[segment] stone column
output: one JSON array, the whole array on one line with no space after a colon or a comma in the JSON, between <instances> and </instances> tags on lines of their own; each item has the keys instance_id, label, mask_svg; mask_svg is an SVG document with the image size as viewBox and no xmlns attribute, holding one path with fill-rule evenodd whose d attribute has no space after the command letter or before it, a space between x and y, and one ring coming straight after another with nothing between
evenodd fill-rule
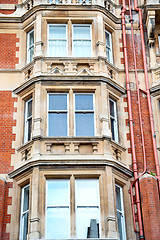
<instances>
[{"instance_id":1,"label":"stone column","mask_svg":"<svg viewBox=\"0 0 160 240\"><path fill-rule=\"evenodd\" d=\"M41 58L40 60L39 58L43 56L42 51L42 23L41 25L42 20L42 16L41 12L37 12L36 16L35 25L35 35L34 33L35 38L34 45L35 43L34 52L34 58L36 61L34 70L34 74L37 75L41 74L42 68Z\"/></svg>"},{"instance_id":2,"label":"stone column","mask_svg":"<svg viewBox=\"0 0 160 240\"><path fill-rule=\"evenodd\" d=\"M101 84L101 101L100 99L101 113L100 118L102 125L101 123L102 129L102 131L101 135L104 136L111 137L111 131L109 127L110 123L109 108L109 95L108 91L106 87L106 84Z\"/></svg>"},{"instance_id":3,"label":"stone column","mask_svg":"<svg viewBox=\"0 0 160 240\"><path fill-rule=\"evenodd\" d=\"M40 238L39 227L39 220L40 222L39 215L39 167L35 167L33 171L33 175L30 189L31 199L31 205L30 209L31 213L29 217L30 227L29 240L32 240L36 239L36 240Z\"/></svg>"},{"instance_id":4,"label":"stone column","mask_svg":"<svg viewBox=\"0 0 160 240\"><path fill-rule=\"evenodd\" d=\"M36 83L35 86L35 96L34 100L35 98L34 105L34 112L33 127L33 138L36 138L41 137L41 119L42 121L41 116L41 83Z\"/></svg>"},{"instance_id":5,"label":"stone column","mask_svg":"<svg viewBox=\"0 0 160 240\"><path fill-rule=\"evenodd\" d=\"M116 225L115 202L114 195L115 187L113 182L113 178L112 171L111 167L106 167L106 188L105 188L107 200L107 206L106 229L107 229L106 238L111 238L118 239L118 234L116 229Z\"/></svg>"}]
</instances>

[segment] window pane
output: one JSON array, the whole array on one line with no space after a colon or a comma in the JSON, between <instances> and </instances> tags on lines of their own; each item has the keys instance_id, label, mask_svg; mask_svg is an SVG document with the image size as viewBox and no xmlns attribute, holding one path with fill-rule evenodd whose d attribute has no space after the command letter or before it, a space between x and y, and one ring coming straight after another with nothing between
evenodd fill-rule
<instances>
[{"instance_id":1,"label":"window pane","mask_svg":"<svg viewBox=\"0 0 160 240\"><path fill-rule=\"evenodd\" d=\"M110 36L108 32L105 32L106 44L106 45L110 46Z\"/></svg>"},{"instance_id":2,"label":"window pane","mask_svg":"<svg viewBox=\"0 0 160 240\"><path fill-rule=\"evenodd\" d=\"M47 181L48 187L47 204L49 206L53 205L56 206L69 206L69 180L53 180L51 181Z\"/></svg>"},{"instance_id":3,"label":"window pane","mask_svg":"<svg viewBox=\"0 0 160 240\"><path fill-rule=\"evenodd\" d=\"M67 113L49 113L49 136L67 136Z\"/></svg>"},{"instance_id":4,"label":"window pane","mask_svg":"<svg viewBox=\"0 0 160 240\"><path fill-rule=\"evenodd\" d=\"M49 110L67 110L67 94L58 94L60 95L56 94L50 94L49 97Z\"/></svg>"},{"instance_id":5,"label":"window pane","mask_svg":"<svg viewBox=\"0 0 160 240\"><path fill-rule=\"evenodd\" d=\"M34 42L34 31L32 31L29 35L29 46L31 46Z\"/></svg>"},{"instance_id":6,"label":"window pane","mask_svg":"<svg viewBox=\"0 0 160 240\"><path fill-rule=\"evenodd\" d=\"M24 220L23 225L23 240L27 240L28 228L28 212L24 214L23 217L23 222Z\"/></svg>"},{"instance_id":7,"label":"window pane","mask_svg":"<svg viewBox=\"0 0 160 240\"><path fill-rule=\"evenodd\" d=\"M66 39L66 26L49 26L49 39Z\"/></svg>"},{"instance_id":8,"label":"window pane","mask_svg":"<svg viewBox=\"0 0 160 240\"><path fill-rule=\"evenodd\" d=\"M99 181L95 179L88 179L90 180L84 179L78 179L80 180L76 180L76 205L79 206L98 206L99 204Z\"/></svg>"},{"instance_id":9,"label":"window pane","mask_svg":"<svg viewBox=\"0 0 160 240\"><path fill-rule=\"evenodd\" d=\"M32 100L28 102L28 110L27 117L33 116L32 115Z\"/></svg>"},{"instance_id":10,"label":"window pane","mask_svg":"<svg viewBox=\"0 0 160 240\"><path fill-rule=\"evenodd\" d=\"M24 212L29 209L29 186L25 188L24 189L24 197L23 208L23 212Z\"/></svg>"},{"instance_id":11,"label":"window pane","mask_svg":"<svg viewBox=\"0 0 160 240\"><path fill-rule=\"evenodd\" d=\"M93 95L91 94L85 94L87 95L80 94L76 94L75 97L75 102L76 110L93 110Z\"/></svg>"},{"instance_id":12,"label":"window pane","mask_svg":"<svg viewBox=\"0 0 160 240\"><path fill-rule=\"evenodd\" d=\"M117 211L117 215L118 229L120 237L120 240L123 240L123 236L122 225L122 214Z\"/></svg>"},{"instance_id":13,"label":"window pane","mask_svg":"<svg viewBox=\"0 0 160 240\"><path fill-rule=\"evenodd\" d=\"M33 60L34 48L33 46L32 46L29 51L30 58L30 62Z\"/></svg>"},{"instance_id":14,"label":"window pane","mask_svg":"<svg viewBox=\"0 0 160 240\"><path fill-rule=\"evenodd\" d=\"M121 206L121 197L120 188L116 186L116 205L118 210L122 211Z\"/></svg>"},{"instance_id":15,"label":"window pane","mask_svg":"<svg viewBox=\"0 0 160 240\"><path fill-rule=\"evenodd\" d=\"M96 219L96 222L99 223L99 208L78 208L76 212L76 234L77 236L75 237L79 238L84 239L82 238L87 238L88 228L89 226L90 228L91 219ZM95 238L98 236L93 237ZM98 228L98 226L96 227ZM96 230L98 231L98 229Z\"/></svg>"},{"instance_id":16,"label":"window pane","mask_svg":"<svg viewBox=\"0 0 160 240\"><path fill-rule=\"evenodd\" d=\"M94 136L94 113L77 113L75 114L76 128L76 136Z\"/></svg>"},{"instance_id":17,"label":"window pane","mask_svg":"<svg viewBox=\"0 0 160 240\"><path fill-rule=\"evenodd\" d=\"M110 104L110 115L114 117L115 117L115 111L114 106L114 102L110 100L109 102Z\"/></svg>"},{"instance_id":18,"label":"window pane","mask_svg":"<svg viewBox=\"0 0 160 240\"><path fill-rule=\"evenodd\" d=\"M49 43L49 56L59 57L63 57L66 56L66 41L62 40L50 40Z\"/></svg>"},{"instance_id":19,"label":"window pane","mask_svg":"<svg viewBox=\"0 0 160 240\"><path fill-rule=\"evenodd\" d=\"M111 127L112 139L115 140L115 120L113 119L111 119Z\"/></svg>"},{"instance_id":20,"label":"window pane","mask_svg":"<svg viewBox=\"0 0 160 240\"><path fill-rule=\"evenodd\" d=\"M74 26L73 29L74 39L90 39L90 26Z\"/></svg>"},{"instance_id":21,"label":"window pane","mask_svg":"<svg viewBox=\"0 0 160 240\"><path fill-rule=\"evenodd\" d=\"M47 234L47 239L65 239L70 238L70 219L69 214L70 216L70 212L69 208L50 208L48 209L47 210L47 230L46 228Z\"/></svg>"},{"instance_id":22,"label":"window pane","mask_svg":"<svg viewBox=\"0 0 160 240\"><path fill-rule=\"evenodd\" d=\"M84 41L79 40L81 41L76 40L76 42L74 39L74 56L77 57L90 57L91 55L91 41L85 41L83 40Z\"/></svg>"}]
</instances>

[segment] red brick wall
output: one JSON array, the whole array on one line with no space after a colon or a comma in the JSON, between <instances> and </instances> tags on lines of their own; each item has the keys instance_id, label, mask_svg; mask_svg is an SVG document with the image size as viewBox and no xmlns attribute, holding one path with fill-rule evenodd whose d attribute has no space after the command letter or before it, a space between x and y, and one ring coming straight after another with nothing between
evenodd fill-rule
<instances>
[{"instance_id":1,"label":"red brick wall","mask_svg":"<svg viewBox=\"0 0 160 240\"><path fill-rule=\"evenodd\" d=\"M6 10L2 9L1 11L0 9L0 13L5 14L11 14L15 12L15 10Z\"/></svg>"},{"instance_id":2,"label":"red brick wall","mask_svg":"<svg viewBox=\"0 0 160 240\"><path fill-rule=\"evenodd\" d=\"M16 37L16 34L0 33L0 68L3 69L13 69L15 68L15 64L19 63L19 59L16 56L16 51L19 51L19 49L20 48L16 47L16 42L19 42L19 38Z\"/></svg>"},{"instance_id":3,"label":"red brick wall","mask_svg":"<svg viewBox=\"0 0 160 240\"><path fill-rule=\"evenodd\" d=\"M18 4L18 0L0 0L0 4Z\"/></svg>"},{"instance_id":4,"label":"red brick wall","mask_svg":"<svg viewBox=\"0 0 160 240\"><path fill-rule=\"evenodd\" d=\"M15 134L13 134L13 128L16 124L16 122L13 118L13 113L17 110L14 106L14 102L16 102L18 98L12 97L12 92L10 91L0 91L0 174L6 174L14 169L11 165L11 156L15 151L12 147L12 143L15 139ZM12 188L12 183L8 182L5 185L5 181L0 180L0 239L3 240L9 240L9 233L6 233L6 224L11 222L10 221L10 215L7 214L7 211L8 205L11 205L12 201L11 197L7 196L9 195L9 188Z\"/></svg>"},{"instance_id":5,"label":"red brick wall","mask_svg":"<svg viewBox=\"0 0 160 240\"><path fill-rule=\"evenodd\" d=\"M2 225L4 213L4 202L5 194L4 196L5 192L5 182L0 179L0 239L2 239Z\"/></svg>"},{"instance_id":6,"label":"red brick wall","mask_svg":"<svg viewBox=\"0 0 160 240\"><path fill-rule=\"evenodd\" d=\"M148 177L147 179L147 177L140 180L140 185L141 201L143 220L144 226L145 240L156 240L160 239L160 206L158 190L157 186L157 182L154 178Z\"/></svg>"},{"instance_id":7,"label":"red brick wall","mask_svg":"<svg viewBox=\"0 0 160 240\"><path fill-rule=\"evenodd\" d=\"M140 92L141 109L144 132L144 135L146 152L147 166L147 170L151 172L155 172L155 164L154 157L152 140L151 135L151 130L149 116L149 111L147 101L147 96ZM138 171L139 173L143 171L143 161L142 142L140 128L139 115L138 111L137 96L137 92L135 91L131 91L132 109L133 118L134 126L134 135L136 151L136 154L138 166Z\"/></svg>"},{"instance_id":8,"label":"red brick wall","mask_svg":"<svg viewBox=\"0 0 160 240\"><path fill-rule=\"evenodd\" d=\"M14 102L17 101L17 98L12 97L12 92L10 91L0 91L0 172L1 174L5 174L13 170L13 167L11 167L11 154L14 154L15 150L13 149L12 148L12 141L16 140L15 139L15 134L12 133L13 126L16 126L16 122L13 118L13 114L16 110L14 107Z\"/></svg>"}]
</instances>

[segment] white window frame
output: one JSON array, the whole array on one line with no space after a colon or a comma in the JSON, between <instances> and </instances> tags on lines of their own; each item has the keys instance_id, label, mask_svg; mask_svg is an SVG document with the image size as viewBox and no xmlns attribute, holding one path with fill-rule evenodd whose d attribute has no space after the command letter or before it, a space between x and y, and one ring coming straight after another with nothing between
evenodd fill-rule
<instances>
[{"instance_id":1,"label":"white window frame","mask_svg":"<svg viewBox=\"0 0 160 240\"><path fill-rule=\"evenodd\" d=\"M92 57L92 53L93 55L92 50L92 24L73 24L72 27L72 53L73 57L75 57L74 42L75 41L74 36L74 27L77 26L89 26L90 28L90 39L82 39L84 40L80 39L75 39L81 41L85 40L90 41L90 49L91 53L90 56L86 56L82 58L85 58ZM75 56L78 57L80 56Z\"/></svg>"},{"instance_id":2,"label":"white window frame","mask_svg":"<svg viewBox=\"0 0 160 240\"><path fill-rule=\"evenodd\" d=\"M19 236L19 240L23 240L24 225L24 223L23 219L24 215L28 213L29 214L29 205L28 207L28 211L27 209L24 213L23 211L24 201L25 201L24 196L24 189L30 187L29 183L28 185L24 186L21 190L21 201L20 216L20 229ZM30 189L29 190L30 192Z\"/></svg>"},{"instance_id":3,"label":"white window frame","mask_svg":"<svg viewBox=\"0 0 160 240\"><path fill-rule=\"evenodd\" d=\"M110 45L107 45L106 38L106 34L105 37L105 42L106 50L107 50L108 48L109 52L109 58L111 59L107 59L108 61L109 62L113 64L113 54L112 39L112 34L108 31L105 29L105 34L106 32L109 36ZM106 51L106 55L107 55L107 51Z\"/></svg>"},{"instance_id":4,"label":"white window frame","mask_svg":"<svg viewBox=\"0 0 160 240\"><path fill-rule=\"evenodd\" d=\"M33 47L33 54L32 59L34 55L34 40L32 45L29 45L30 39L30 35L33 33L34 36L34 29L33 29L27 33L27 63L31 63L29 62L33 61L33 59L31 60L30 56L30 52Z\"/></svg>"},{"instance_id":5,"label":"white window frame","mask_svg":"<svg viewBox=\"0 0 160 240\"><path fill-rule=\"evenodd\" d=\"M60 180L58 181L64 180L68 180L68 185L69 197L70 199L70 179L64 179L66 178L62 179L58 179L56 178L54 179L46 179L46 202L45 206L46 204L45 210L46 208L45 213L46 213L45 216L45 224L46 228L44 229L47 229L47 209L50 208L61 208L61 206L56 206L58 205L52 206L47 206L48 198L48 183L49 181ZM70 222L69 223L69 232L70 234L70 230L71 218L69 213ZM45 238L48 239L47 236L47 231L45 231ZM69 203L69 212L71 207ZM70 204L70 200L69 198L69 202ZM66 207L68 207L67 205Z\"/></svg>"},{"instance_id":6,"label":"white window frame","mask_svg":"<svg viewBox=\"0 0 160 240\"><path fill-rule=\"evenodd\" d=\"M95 108L95 95L96 94L92 93L87 92L89 93L84 93L80 92L82 93L75 92L74 95L74 105L73 103L74 107L73 105L74 109L74 136L76 136L76 116L75 118L76 112L81 112L83 113L84 111L82 110L77 110L75 109L76 105L75 100L75 96L76 94L81 95L93 95L93 110L85 110L86 113L87 112L89 113L90 112L92 113L93 111L94 117L93 116L94 124L94 134L95 135L91 136L88 137L92 137L96 136L96 119L95 115L96 117ZM87 137L87 135L85 136L81 136L83 137Z\"/></svg>"},{"instance_id":7,"label":"white window frame","mask_svg":"<svg viewBox=\"0 0 160 240\"><path fill-rule=\"evenodd\" d=\"M87 179L81 178L83 179L75 179L75 214L76 214L78 206L77 204L76 197L76 193L78 188L77 185L77 181L80 180L96 180L97 182L97 186L96 184L98 195L98 201L97 206L94 206L94 207L98 208L99 212L99 238L101 238L101 222L100 207L100 196L99 183L99 179L93 179L95 178ZM83 206L83 208L89 208L89 207L93 208L93 206L88 206ZM77 234L77 231L76 232Z\"/></svg>"},{"instance_id":8,"label":"white window frame","mask_svg":"<svg viewBox=\"0 0 160 240\"><path fill-rule=\"evenodd\" d=\"M52 208L62 207L57 205L53 206L47 206L48 190L48 183L49 181L60 180L58 181L64 180L68 180L68 187L69 205L70 215L69 228L70 238L71 236L71 231L75 230L76 228L76 198L77 180L97 180L97 185L96 185L98 192L98 205L94 206L97 207L98 207L99 213L99 238L101 238L101 214L100 197L100 190L99 186L100 182L98 178L80 178L76 179L76 176L74 176L74 180L75 184L73 182L71 179L72 178L60 178L46 179L46 198L45 209L45 229L47 229L47 209L54 207ZM45 231L45 237L47 240L47 231ZM72 216L75 214L75 217ZM73 187L74 185L74 189L73 191ZM68 208L68 204L66 207ZM74 208L73 210L73 206L75 206ZM74 224L73 222L74 220ZM71 190L72 188L72 191ZM72 193L72 196L71 194ZM71 202L72 201L74 202Z\"/></svg>"},{"instance_id":9,"label":"white window frame","mask_svg":"<svg viewBox=\"0 0 160 240\"><path fill-rule=\"evenodd\" d=\"M31 119L32 122L33 112L33 100L31 97L29 100L25 101L25 118L24 116L25 120L25 124L24 128L25 126L24 137L24 143L26 143L26 142L31 140L32 139L28 139L28 133L29 129L28 124L29 126L29 120ZM32 102L32 115L28 117L27 116L28 110L28 106L29 102ZM32 128L31 130L31 135L32 133Z\"/></svg>"},{"instance_id":10,"label":"white window frame","mask_svg":"<svg viewBox=\"0 0 160 240\"><path fill-rule=\"evenodd\" d=\"M119 141L118 127L118 123L117 110L117 102L111 98L109 98L109 111L110 109L110 100L113 104L114 108L114 113L115 117L111 116L111 112L110 115L110 127L111 125L111 118L114 122L114 133L115 139L112 138L114 141L118 143ZM111 132L112 134L112 130L111 128Z\"/></svg>"},{"instance_id":11,"label":"white window frame","mask_svg":"<svg viewBox=\"0 0 160 240\"><path fill-rule=\"evenodd\" d=\"M120 212L119 208L118 210L116 205L116 209L118 213L119 212L121 216L122 227L121 225L122 229L122 231L123 239L120 240L126 240L126 232L125 221L124 208L123 193L123 188L117 184L115 184L115 188L116 187L120 189L120 197L121 203L120 201L121 207L122 210ZM118 226L118 222L117 220L117 224Z\"/></svg>"},{"instance_id":12,"label":"white window frame","mask_svg":"<svg viewBox=\"0 0 160 240\"><path fill-rule=\"evenodd\" d=\"M68 25L66 24L48 24L48 35L47 33L48 37L47 40L48 38L48 45L47 43L48 47L48 57L60 57L58 56L54 56L56 55L50 56L49 41L52 40L52 41L57 40L61 40L59 39L50 39L49 32L50 25L51 26L65 26L66 30L66 39L65 37L66 45L66 50L64 56L60 56L63 57L67 57L68 55Z\"/></svg>"},{"instance_id":13,"label":"white window frame","mask_svg":"<svg viewBox=\"0 0 160 240\"><path fill-rule=\"evenodd\" d=\"M49 92L47 95L47 136L49 136L49 113L52 112L56 112L54 113L58 112L56 113L60 112L63 113L61 112L66 112L67 116L67 136L69 136L69 93L65 93L64 91L64 93L60 93L56 92L57 93ZM49 95L67 95L67 110L49 110ZM56 136L59 137L66 137L64 136Z\"/></svg>"}]
</instances>

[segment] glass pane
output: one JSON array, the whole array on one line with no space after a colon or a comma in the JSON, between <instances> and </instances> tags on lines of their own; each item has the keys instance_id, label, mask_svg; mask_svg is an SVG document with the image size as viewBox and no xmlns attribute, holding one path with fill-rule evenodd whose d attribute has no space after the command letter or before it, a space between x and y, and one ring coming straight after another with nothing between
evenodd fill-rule
<instances>
[{"instance_id":1,"label":"glass pane","mask_svg":"<svg viewBox=\"0 0 160 240\"><path fill-rule=\"evenodd\" d=\"M77 113L75 114L76 128L76 136L94 136L94 113Z\"/></svg>"},{"instance_id":2,"label":"glass pane","mask_svg":"<svg viewBox=\"0 0 160 240\"><path fill-rule=\"evenodd\" d=\"M49 39L66 39L66 26L50 26L49 29Z\"/></svg>"},{"instance_id":3,"label":"glass pane","mask_svg":"<svg viewBox=\"0 0 160 240\"><path fill-rule=\"evenodd\" d=\"M65 239L70 238L70 219L69 214L70 216L70 212L69 208L50 208L48 209L47 210L47 230L46 228L47 234L47 239Z\"/></svg>"},{"instance_id":4,"label":"glass pane","mask_svg":"<svg viewBox=\"0 0 160 240\"><path fill-rule=\"evenodd\" d=\"M49 110L67 110L67 94L50 94L49 97Z\"/></svg>"},{"instance_id":5,"label":"glass pane","mask_svg":"<svg viewBox=\"0 0 160 240\"><path fill-rule=\"evenodd\" d=\"M24 220L23 225L23 240L27 240L28 228L28 212L24 214L23 217L23 222Z\"/></svg>"},{"instance_id":6,"label":"glass pane","mask_svg":"<svg viewBox=\"0 0 160 240\"><path fill-rule=\"evenodd\" d=\"M116 186L116 205L118 210L121 211L122 211L121 202L121 197L120 188Z\"/></svg>"},{"instance_id":7,"label":"glass pane","mask_svg":"<svg viewBox=\"0 0 160 240\"><path fill-rule=\"evenodd\" d=\"M49 136L67 136L67 113L49 113Z\"/></svg>"},{"instance_id":8,"label":"glass pane","mask_svg":"<svg viewBox=\"0 0 160 240\"><path fill-rule=\"evenodd\" d=\"M82 239L87 238L88 232L88 228L90 227L91 219L95 219L98 224L99 222L99 209L97 208L77 208L76 213L76 237ZM96 232L98 232L98 229L97 230ZM93 237L95 238L98 236ZM96 227L98 228L98 226Z\"/></svg>"},{"instance_id":9,"label":"glass pane","mask_svg":"<svg viewBox=\"0 0 160 240\"><path fill-rule=\"evenodd\" d=\"M26 212L24 211L29 210L29 186L25 188L24 187L24 191L23 195L24 193L23 206L23 212Z\"/></svg>"},{"instance_id":10,"label":"glass pane","mask_svg":"<svg viewBox=\"0 0 160 240\"><path fill-rule=\"evenodd\" d=\"M123 240L123 236L122 225L122 214L117 211L117 216L118 228L120 240Z\"/></svg>"},{"instance_id":11,"label":"glass pane","mask_svg":"<svg viewBox=\"0 0 160 240\"><path fill-rule=\"evenodd\" d=\"M34 42L34 31L32 31L29 35L29 46L31 46Z\"/></svg>"},{"instance_id":12,"label":"glass pane","mask_svg":"<svg viewBox=\"0 0 160 240\"><path fill-rule=\"evenodd\" d=\"M90 39L90 26L77 26L79 25L73 27L74 40L77 39Z\"/></svg>"},{"instance_id":13,"label":"glass pane","mask_svg":"<svg viewBox=\"0 0 160 240\"><path fill-rule=\"evenodd\" d=\"M30 51L30 62L33 60L34 48L35 47L31 47L29 51Z\"/></svg>"},{"instance_id":14,"label":"glass pane","mask_svg":"<svg viewBox=\"0 0 160 240\"><path fill-rule=\"evenodd\" d=\"M76 105L75 109L78 110L93 110L93 95L91 94L85 94L87 95L80 94L76 94L75 97L75 107Z\"/></svg>"},{"instance_id":15,"label":"glass pane","mask_svg":"<svg viewBox=\"0 0 160 240\"><path fill-rule=\"evenodd\" d=\"M32 118L28 120L28 140L27 138L28 141L31 140L32 126Z\"/></svg>"},{"instance_id":16,"label":"glass pane","mask_svg":"<svg viewBox=\"0 0 160 240\"><path fill-rule=\"evenodd\" d=\"M52 56L57 57L62 57L66 56L66 40L50 40L49 43L49 56L54 57Z\"/></svg>"},{"instance_id":17,"label":"glass pane","mask_svg":"<svg viewBox=\"0 0 160 240\"><path fill-rule=\"evenodd\" d=\"M115 140L115 120L113 119L111 119L111 127L112 139Z\"/></svg>"},{"instance_id":18,"label":"glass pane","mask_svg":"<svg viewBox=\"0 0 160 240\"><path fill-rule=\"evenodd\" d=\"M79 206L98 206L99 204L99 181L95 179L78 179L80 180L76 180L76 205Z\"/></svg>"},{"instance_id":19,"label":"glass pane","mask_svg":"<svg viewBox=\"0 0 160 240\"><path fill-rule=\"evenodd\" d=\"M69 180L53 180L51 181L47 181L48 186L47 205L50 206L69 206Z\"/></svg>"},{"instance_id":20,"label":"glass pane","mask_svg":"<svg viewBox=\"0 0 160 240\"><path fill-rule=\"evenodd\" d=\"M33 116L32 115L32 100L28 102L28 108L27 117Z\"/></svg>"},{"instance_id":21,"label":"glass pane","mask_svg":"<svg viewBox=\"0 0 160 240\"><path fill-rule=\"evenodd\" d=\"M108 48L106 48L106 51L107 59L110 63L111 62L110 53L110 49Z\"/></svg>"},{"instance_id":22,"label":"glass pane","mask_svg":"<svg viewBox=\"0 0 160 240\"><path fill-rule=\"evenodd\" d=\"M89 41L85 40L87 41L83 40L84 41L80 40L78 41L79 40L75 41L75 39L73 43L74 45L74 56L77 57L90 57L91 55L91 43L90 39Z\"/></svg>"},{"instance_id":23,"label":"glass pane","mask_svg":"<svg viewBox=\"0 0 160 240\"><path fill-rule=\"evenodd\" d=\"M113 117L115 117L115 111L114 106L114 102L110 100L109 102L110 104L110 115Z\"/></svg>"},{"instance_id":24,"label":"glass pane","mask_svg":"<svg viewBox=\"0 0 160 240\"><path fill-rule=\"evenodd\" d=\"M110 46L110 36L108 32L105 32L106 44L106 45Z\"/></svg>"}]
</instances>

